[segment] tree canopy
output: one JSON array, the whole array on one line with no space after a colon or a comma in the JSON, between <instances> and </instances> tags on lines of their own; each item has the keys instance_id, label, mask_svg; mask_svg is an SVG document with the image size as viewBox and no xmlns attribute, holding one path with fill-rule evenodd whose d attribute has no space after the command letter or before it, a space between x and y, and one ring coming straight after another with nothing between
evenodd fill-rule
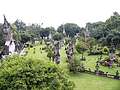
<instances>
[{"instance_id":1,"label":"tree canopy","mask_svg":"<svg viewBox=\"0 0 120 90\"><path fill-rule=\"evenodd\" d=\"M77 34L75 33L79 33L80 32L80 28L77 24L71 23L66 23L66 24L59 26L57 30L59 33L63 33L63 30L65 30L66 36L71 37L73 37Z\"/></svg>"}]
</instances>

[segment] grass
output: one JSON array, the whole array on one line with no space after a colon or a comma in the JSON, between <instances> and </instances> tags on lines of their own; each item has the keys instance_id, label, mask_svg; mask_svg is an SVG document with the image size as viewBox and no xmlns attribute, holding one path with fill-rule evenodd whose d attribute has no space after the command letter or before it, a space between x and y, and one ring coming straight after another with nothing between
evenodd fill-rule
<instances>
[{"instance_id":1,"label":"grass","mask_svg":"<svg viewBox=\"0 0 120 90\"><path fill-rule=\"evenodd\" d=\"M88 74L81 73L79 74L74 74L70 75L70 78L73 82L74 80L75 86L76 84L75 90L120 90L120 81L116 80L113 80L108 78L96 76Z\"/></svg>"},{"instance_id":2,"label":"grass","mask_svg":"<svg viewBox=\"0 0 120 90\"><path fill-rule=\"evenodd\" d=\"M86 61L81 61L84 63L85 67L90 68L92 69L90 70L95 70L96 62L100 56L98 55L93 55L89 56L86 54L85 53ZM103 72L108 72L108 73L116 75L115 74L117 70L120 72L120 67L117 67L111 68L100 65L100 70L105 71ZM79 53L77 56L78 60L79 59L81 55ZM107 55L103 55L103 58L107 57L105 56Z\"/></svg>"},{"instance_id":3,"label":"grass","mask_svg":"<svg viewBox=\"0 0 120 90\"><path fill-rule=\"evenodd\" d=\"M77 74L69 74L69 79L75 83L75 89L73 90L120 90L120 81L118 80L111 79L103 77L92 75L83 73L79 73ZM40 49L40 47L44 47L44 45L38 45L34 47L35 49L35 53L33 53L33 49L34 50L32 47L29 51L28 49L28 55L25 57L32 58L38 58L42 60L46 60L44 61L50 60L46 57L47 55L48 54L44 51L43 50L41 54ZM94 70L95 68L95 64L98 58L98 56L87 56L86 58L87 60L82 63L84 63L86 67L91 68ZM69 70L67 69L66 56L65 52L64 47L63 47L60 52L61 56L61 62L58 66L62 67L65 71ZM116 68L110 69L106 67L99 67L104 71L108 71L110 73L115 73L116 69L119 69L120 70L119 68ZM78 60L80 57L80 55L77 55Z\"/></svg>"}]
</instances>

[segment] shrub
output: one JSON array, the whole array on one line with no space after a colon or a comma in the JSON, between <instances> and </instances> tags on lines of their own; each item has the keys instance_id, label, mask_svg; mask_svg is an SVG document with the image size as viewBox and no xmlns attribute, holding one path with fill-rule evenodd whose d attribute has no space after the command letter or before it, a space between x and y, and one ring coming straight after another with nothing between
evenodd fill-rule
<instances>
[{"instance_id":1,"label":"shrub","mask_svg":"<svg viewBox=\"0 0 120 90\"><path fill-rule=\"evenodd\" d=\"M87 49L84 43L77 43L77 45L75 47L76 51L81 54L82 53L87 50Z\"/></svg>"},{"instance_id":2,"label":"shrub","mask_svg":"<svg viewBox=\"0 0 120 90\"><path fill-rule=\"evenodd\" d=\"M69 43L70 39L71 38L65 38L65 45L67 45Z\"/></svg>"},{"instance_id":3,"label":"shrub","mask_svg":"<svg viewBox=\"0 0 120 90\"><path fill-rule=\"evenodd\" d=\"M120 57L120 52L116 54L116 55Z\"/></svg>"},{"instance_id":4,"label":"shrub","mask_svg":"<svg viewBox=\"0 0 120 90\"><path fill-rule=\"evenodd\" d=\"M95 46L89 53L88 51L88 55L99 55L103 54L102 49L101 47Z\"/></svg>"},{"instance_id":5,"label":"shrub","mask_svg":"<svg viewBox=\"0 0 120 90\"><path fill-rule=\"evenodd\" d=\"M49 50L47 54L47 57L51 60L52 57L53 59L54 54L52 50Z\"/></svg>"},{"instance_id":6,"label":"shrub","mask_svg":"<svg viewBox=\"0 0 120 90\"><path fill-rule=\"evenodd\" d=\"M48 47L43 47L42 50L46 50L47 48Z\"/></svg>"},{"instance_id":7,"label":"shrub","mask_svg":"<svg viewBox=\"0 0 120 90\"><path fill-rule=\"evenodd\" d=\"M30 48L33 48L33 45L31 43Z\"/></svg>"},{"instance_id":8,"label":"shrub","mask_svg":"<svg viewBox=\"0 0 120 90\"><path fill-rule=\"evenodd\" d=\"M108 54L109 52L109 48L108 47L104 47L102 51L103 54Z\"/></svg>"},{"instance_id":9,"label":"shrub","mask_svg":"<svg viewBox=\"0 0 120 90\"><path fill-rule=\"evenodd\" d=\"M0 69L0 90L72 90L74 86L73 82L69 81L66 77L66 76L61 69L54 64L49 62L43 62L42 60L38 60L28 59L24 57L20 57L16 56L18 57L12 57L8 58L1 64Z\"/></svg>"},{"instance_id":10,"label":"shrub","mask_svg":"<svg viewBox=\"0 0 120 90\"><path fill-rule=\"evenodd\" d=\"M68 63L68 65L69 71L75 73L80 72L84 72L85 71L85 67L84 66L82 62L81 64L81 61L76 59L75 57L73 63Z\"/></svg>"},{"instance_id":11,"label":"shrub","mask_svg":"<svg viewBox=\"0 0 120 90\"><path fill-rule=\"evenodd\" d=\"M103 54L101 50L94 50L88 53L90 54L87 55L99 55Z\"/></svg>"},{"instance_id":12,"label":"shrub","mask_svg":"<svg viewBox=\"0 0 120 90\"><path fill-rule=\"evenodd\" d=\"M60 33L55 33L53 36L53 40L59 41L63 39L63 35Z\"/></svg>"}]
</instances>

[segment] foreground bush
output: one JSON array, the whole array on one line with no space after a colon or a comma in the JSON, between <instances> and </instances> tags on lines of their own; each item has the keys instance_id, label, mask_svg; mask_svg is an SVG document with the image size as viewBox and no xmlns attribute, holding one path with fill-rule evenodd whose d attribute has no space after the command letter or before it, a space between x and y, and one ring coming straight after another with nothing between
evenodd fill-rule
<instances>
[{"instance_id":1,"label":"foreground bush","mask_svg":"<svg viewBox=\"0 0 120 90\"><path fill-rule=\"evenodd\" d=\"M74 86L73 82L69 81L66 77L62 70L60 68L53 64L48 62L44 62L40 60L35 60L29 59L22 57L10 57L5 60L0 67L0 90L72 90Z\"/></svg>"}]
</instances>

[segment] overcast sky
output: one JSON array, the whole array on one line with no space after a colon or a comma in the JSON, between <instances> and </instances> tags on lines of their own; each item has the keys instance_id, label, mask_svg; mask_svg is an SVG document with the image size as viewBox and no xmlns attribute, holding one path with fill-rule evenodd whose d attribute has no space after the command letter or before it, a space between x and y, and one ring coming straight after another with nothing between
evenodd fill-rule
<instances>
[{"instance_id":1,"label":"overcast sky","mask_svg":"<svg viewBox=\"0 0 120 90\"><path fill-rule=\"evenodd\" d=\"M80 27L85 26L85 23L90 22L104 21L111 16L114 11L118 11L116 12L120 13L120 0L0 0L0 23L3 23L3 14L5 14L8 21L12 23L13 22L18 18L19 19L23 21L28 24L33 23L37 23L39 24L43 22L44 24L42 25L47 26L52 26L56 27L67 22L75 23L79 25Z\"/></svg>"}]
</instances>

